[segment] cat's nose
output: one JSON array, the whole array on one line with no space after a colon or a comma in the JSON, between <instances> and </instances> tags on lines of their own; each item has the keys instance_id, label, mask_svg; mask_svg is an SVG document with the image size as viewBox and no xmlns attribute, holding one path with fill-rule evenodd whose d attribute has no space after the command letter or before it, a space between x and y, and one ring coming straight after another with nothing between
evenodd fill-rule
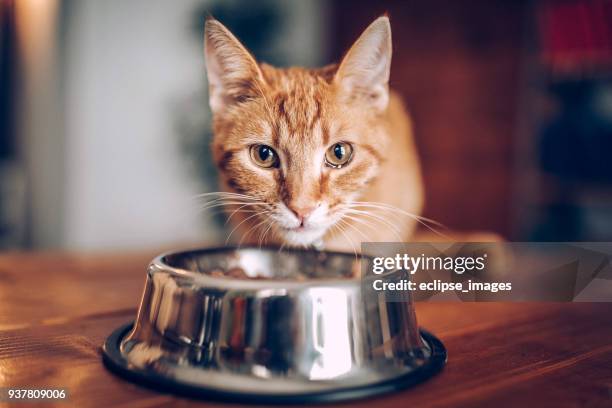
<instances>
[{"instance_id":1,"label":"cat's nose","mask_svg":"<svg viewBox=\"0 0 612 408\"><path fill-rule=\"evenodd\" d=\"M288 204L287 206L295 215L299 221L302 226L305 220L312 214L317 207L316 205L302 206L294 204Z\"/></svg>"}]
</instances>

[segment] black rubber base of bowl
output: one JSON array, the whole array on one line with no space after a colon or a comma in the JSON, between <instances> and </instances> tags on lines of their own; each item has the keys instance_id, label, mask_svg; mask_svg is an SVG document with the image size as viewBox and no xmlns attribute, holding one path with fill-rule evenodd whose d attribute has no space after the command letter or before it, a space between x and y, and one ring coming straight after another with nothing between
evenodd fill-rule
<instances>
[{"instance_id":1,"label":"black rubber base of bowl","mask_svg":"<svg viewBox=\"0 0 612 408\"><path fill-rule=\"evenodd\" d=\"M186 397L227 402L270 405L271 404L306 404L338 402L366 398L401 390L411 387L426 380L441 371L446 362L447 355L445 347L440 340L430 333L424 330L420 330L421 336L431 349L431 355L427 362L413 371L392 379L363 386L342 388L326 391L292 395L265 395L224 391L216 389L196 386L178 382L155 373L145 371L129 367L127 361L119 351L119 346L124 337L132 329L133 323L129 323L118 328L109 336L103 346L103 362L110 371L130 381L157 391L167 392Z\"/></svg>"}]
</instances>

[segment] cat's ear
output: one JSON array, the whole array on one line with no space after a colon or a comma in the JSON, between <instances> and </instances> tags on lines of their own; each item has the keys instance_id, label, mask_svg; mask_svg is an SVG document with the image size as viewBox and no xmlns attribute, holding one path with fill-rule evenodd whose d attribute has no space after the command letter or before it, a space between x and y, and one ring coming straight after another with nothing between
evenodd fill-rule
<instances>
[{"instance_id":1,"label":"cat's ear","mask_svg":"<svg viewBox=\"0 0 612 408\"><path fill-rule=\"evenodd\" d=\"M370 103L376 110L383 111L387 106L389 97L388 85L390 70L392 50L391 29L389 20L387 16L383 16L376 19L362 34L352 46L342 61L335 76L334 80L341 88L341 93L350 98L361 98Z\"/></svg>"},{"instance_id":2,"label":"cat's ear","mask_svg":"<svg viewBox=\"0 0 612 408\"><path fill-rule=\"evenodd\" d=\"M261 96L261 91L264 80L258 65L253 57L231 32L222 24L214 18L210 17L206 19L205 28L204 51L205 56L209 87L209 101L213 113L222 111L234 103Z\"/></svg>"}]
</instances>

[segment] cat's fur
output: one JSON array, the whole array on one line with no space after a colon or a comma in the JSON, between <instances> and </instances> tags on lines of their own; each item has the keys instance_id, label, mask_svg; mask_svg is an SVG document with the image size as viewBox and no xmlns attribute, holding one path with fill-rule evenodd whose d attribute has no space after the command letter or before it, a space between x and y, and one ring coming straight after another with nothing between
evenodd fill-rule
<instances>
[{"instance_id":1,"label":"cat's fur","mask_svg":"<svg viewBox=\"0 0 612 408\"><path fill-rule=\"evenodd\" d=\"M205 52L214 129L213 154L220 171L221 180L227 191L244 194L224 197L231 210L238 209L232 219L239 225L236 236L248 241L305 246L324 243L326 248L352 250L362 241L394 241L411 239L416 219L405 214L419 214L423 204L423 190L418 159L412 136L410 119L398 95L388 90L392 48L390 23L387 17L380 17L369 26L350 49L340 64L314 69L296 67L280 68L257 62L225 26L211 18L207 20L205 31ZM324 165L325 150L339 141L350 143L354 149L352 160L344 167L337 169ZM258 168L249 154L250 145L269 144L281 158L279 168ZM377 204L363 204L363 202L384 203L386 210Z\"/></svg>"}]
</instances>

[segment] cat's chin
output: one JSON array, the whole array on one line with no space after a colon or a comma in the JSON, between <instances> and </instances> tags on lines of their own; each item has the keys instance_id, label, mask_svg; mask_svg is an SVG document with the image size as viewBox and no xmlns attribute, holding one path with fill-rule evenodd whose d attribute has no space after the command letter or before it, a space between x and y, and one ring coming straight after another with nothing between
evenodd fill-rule
<instances>
[{"instance_id":1,"label":"cat's chin","mask_svg":"<svg viewBox=\"0 0 612 408\"><path fill-rule=\"evenodd\" d=\"M286 245L302 247L306 247L314 245L322 239L325 234L326 230L325 228L312 228L288 229L282 228L280 232L284 241L285 241Z\"/></svg>"}]
</instances>

